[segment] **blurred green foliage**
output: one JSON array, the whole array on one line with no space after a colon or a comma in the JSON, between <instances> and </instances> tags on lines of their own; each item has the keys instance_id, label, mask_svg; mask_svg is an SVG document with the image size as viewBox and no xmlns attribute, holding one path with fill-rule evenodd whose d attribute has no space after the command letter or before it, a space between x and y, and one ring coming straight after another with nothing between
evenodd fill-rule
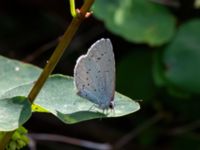
<instances>
[{"instance_id":1,"label":"blurred green foliage","mask_svg":"<svg viewBox=\"0 0 200 150\"><path fill-rule=\"evenodd\" d=\"M154 4L148 0L109 0L111 1L103 0L97 0L94 7L94 13L96 17L104 21L105 24L110 31L122 37L131 42L142 43L146 43L150 45L161 45L169 41L172 37L174 33L175 23L175 19L173 15L164 7L160 5Z\"/></svg>"},{"instance_id":2,"label":"blurred green foliage","mask_svg":"<svg viewBox=\"0 0 200 150\"><path fill-rule=\"evenodd\" d=\"M176 35L172 41L169 44L164 51L163 57L163 61L165 65L165 70L163 70L165 76L169 82L182 89L188 92L196 93L200 93L200 68L199 70L200 62L200 29L199 31L200 23L200 19L195 19L197 20L192 20L185 23L179 27Z\"/></svg>"},{"instance_id":3,"label":"blurred green foliage","mask_svg":"<svg viewBox=\"0 0 200 150\"><path fill-rule=\"evenodd\" d=\"M134 98L143 99L141 103L143 108L140 117L149 118L149 114L162 114L164 122L150 128L140 135L141 149L164 149L159 146L158 141L167 147L166 149L191 149L200 149L200 139L188 137L200 127L197 122L200 116L199 104L200 94L200 20L199 16L196 17L200 10L195 10L194 3L171 0L167 1L161 0L115 0L111 1L101 0L97 0L94 7L94 15L103 22L109 31L132 43L128 50L128 56L122 56L120 61L117 66L117 86L118 90ZM170 129L179 126L186 126L181 133L177 132L175 136L171 136ZM181 16L176 14L182 12L186 14L183 9L187 10L191 9L191 14L187 14L188 19L182 20ZM169 130L169 137L162 134L165 130ZM187 131L191 124L191 130ZM122 47L121 51L127 49ZM192 11L195 12L193 16ZM200 135L195 135L199 137ZM164 141L166 139L169 141Z\"/></svg>"}]
</instances>

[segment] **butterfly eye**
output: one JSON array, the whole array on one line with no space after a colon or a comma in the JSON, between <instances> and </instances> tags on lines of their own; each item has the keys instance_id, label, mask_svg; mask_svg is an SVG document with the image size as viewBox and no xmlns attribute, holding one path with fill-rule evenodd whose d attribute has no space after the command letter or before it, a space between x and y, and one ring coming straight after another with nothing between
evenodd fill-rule
<instances>
[{"instance_id":1,"label":"butterfly eye","mask_svg":"<svg viewBox=\"0 0 200 150\"><path fill-rule=\"evenodd\" d=\"M110 110L111 109L114 109L114 101L111 101L109 105Z\"/></svg>"}]
</instances>

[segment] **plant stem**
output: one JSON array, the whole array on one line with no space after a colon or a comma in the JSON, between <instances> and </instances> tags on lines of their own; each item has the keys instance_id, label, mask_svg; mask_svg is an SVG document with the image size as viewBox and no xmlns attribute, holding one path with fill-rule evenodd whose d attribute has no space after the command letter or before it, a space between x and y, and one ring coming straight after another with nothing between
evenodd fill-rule
<instances>
[{"instance_id":1,"label":"plant stem","mask_svg":"<svg viewBox=\"0 0 200 150\"><path fill-rule=\"evenodd\" d=\"M87 13L94 1L95 0L87 0L83 5L80 11L80 14L76 15L76 17L74 17L71 23L66 31L63 36L55 50L45 67L39 78L36 82L28 96L28 98L32 104L33 102L43 86L48 77L52 72L66 49L70 43L74 35L78 29L81 23L85 18L86 13Z\"/></svg>"},{"instance_id":2,"label":"plant stem","mask_svg":"<svg viewBox=\"0 0 200 150\"><path fill-rule=\"evenodd\" d=\"M70 3L70 10L72 17L75 17L76 15L75 4L75 0L71 0L69 1Z\"/></svg>"},{"instance_id":3,"label":"plant stem","mask_svg":"<svg viewBox=\"0 0 200 150\"><path fill-rule=\"evenodd\" d=\"M94 0L86 0L80 10L80 11L78 15L72 19L71 23L64 34L62 38L57 46L48 62L44 68L43 72L42 72L32 89L28 96L29 101L32 103L33 103L36 97L42 88L45 82L54 69L56 65L60 59L63 54L65 50L69 45L74 35L78 29L83 20L86 18L86 13L87 13L94 2ZM12 132L7 132L1 140L0 143L0 150L4 150L6 146L9 142L12 136L15 131L10 131Z\"/></svg>"},{"instance_id":4,"label":"plant stem","mask_svg":"<svg viewBox=\"0 0 200 150\"><path fill-rule=\"evenodd\" d=\"M0 150L4 150L11 138L14 132L15 131L9 131L11 132L6 132L2 139L1 138L0 145Z\"/></svg>"}]
</instances>

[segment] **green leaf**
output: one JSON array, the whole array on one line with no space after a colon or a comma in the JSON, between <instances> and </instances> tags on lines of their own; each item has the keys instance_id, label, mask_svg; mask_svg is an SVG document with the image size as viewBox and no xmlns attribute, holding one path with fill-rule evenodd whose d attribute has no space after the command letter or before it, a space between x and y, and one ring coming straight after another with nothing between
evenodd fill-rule
<instances>
[{"instance_id":1,"label":"green leaf","mask_svg":"<svg viewBox=\"0 0 200 150\"><path fill-rule=\"evenodd\" d=\"M121 36L127 40L133 42L142 43L146 43L154 46L161 45L169 41L172 37L174 33L175 27L175 19L169 11L165 7L151 2L147 0L108 0L96 0L94 7L94 15L101 20L103 20L107 28L112 32L116 34Z\"/></svg>"},{"instance_id":2,"label":"green leaf","mask_svg":"<svg viewBox=\"0 0 200 150\"><path fill-rule=\"evenodd\" d=\"M6 58L2 56L0 56L0 95L1 95L7 91L17 87L21 85L29 83L35 81L38 77L41 71L39 68L29 64L24 63L14 60Z\"/></svg>"},{"instance_id":3,"label":"green leaf","mask_svg":"<svg viewBox=\"0 0 200 150\"><path fill-rule=\"evenodd\" d=\"M164 70L165 70L165 66L163 64L163 51L157 51L156 53L155 51L153 62L154 60L153 65L153 76L155 84L160 87L167 87L167 90L169 94L175 97L180 98L188 98L190 95L191 94L186 92L186 91L179 88L175 86L175 85L168 81L168 79L166 78Z\"/></svg>"},{"instance_id":4,"label":"green leaf","mask_svg":"<svg viewBox=\"0 0 200 150\"><path fill-rule=\"evenodd\" d=\"M13 130L17 128L24 123L30 118L31 114L31 105L29 101L28 101L26 97L22 97L18 96L19 97L8 98L0 99L0 131L9 131Z\"/></svg>"},{"instance_id":5,"label":"green leaf","mask_svg":"<svg viewBox=\"0 0 200 150\"><path fill-rule=\"evenodd\" d=\"M97 118L108 117L117 117L127 115L136 111L140 109L140 107L138 103L125 96L122 95L116 92L114 102L115 100L115 109L112 111L107 112L103 112L103 110L98 109L94 104L87 100L77 95L74 86L73 82L73 78L61 75L52 75L45 84L43 88L37 98L35 102L36 105L38 105L53 114L61 120L66 123L78 123L78 122ZM27 95L28 92L32 86L32 84L27 84L11 90L4 94L2 97L8 97L16 95Z\"/></svg>"},{"instance_id":6,"label":"green leaf","mask_svg":"<svg viewBox=\"0 0 200 150\"><path fill-rule=\"evenodd\" d=\"M43 112L49 112L53 114L64 122L67 123L76 123L81 121L88 120L96 118L109 117L117 117L129 114L139 110L140 107L138 103L125 96L122 95L116 92L115 95L115 109L111 112L104 112L96 107L95 108L94 104L87 100L78 96L76 93L73 82L73 78L60 75L54 75L48 79L37 98L32 106L32 111ZM10 106L8 111L7 107L6 110L9 114L9 111L15 110L13 99L13 97L18 96L27 96L31 89L35 80L36 80L41 71L41 69L28 64L26 64L0 56L0 75L2 79L0 82L0 98L2 103L2 107L5 107L4 104L5 103L13 102ZM9 125L7 130L11 130L18 127L19 120L13 120L12 124L15 124L12 129ZM0 119L5 123L11 124L9 118L7 120L3 120L4 118Z\"/></svg>"},{"instance_id":7,"label":"green leaf","mask_svg":"<svg viewBox=\"0 0 200 150\"><path fill-rule=\"evenodd\" d=\"M192 93L200 93L200 68L199 70L200 62L200 29L199 31L200 24L200 20L196 19L198 20L193 20L189 22L182 25L179 30L175 38L165 50L164 55L164 63L166 67L165 66L166 69L164 73L168 81L173 85L185 91Z\"/></svg>"}]
</instances>

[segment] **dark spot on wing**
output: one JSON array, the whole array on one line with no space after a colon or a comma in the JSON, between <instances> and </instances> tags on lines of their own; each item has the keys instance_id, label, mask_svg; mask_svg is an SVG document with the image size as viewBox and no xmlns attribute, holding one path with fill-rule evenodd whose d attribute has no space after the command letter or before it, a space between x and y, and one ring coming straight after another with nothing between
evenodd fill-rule
<instances>
[{"instance_id":1,"label":"dark spot on wing","mask_svg":"<svg viewBox=\"0 0 200 150\"><path fill-rule=\"evenodd\" d=\"M98 90L94 89L95 92Z\"/></svg>"},{"instance_id":2,"label":"dark spot on wing","mask_svg":"<svg viewBox=\"0 0 200 150\"><path fill-rule=\"evenodd\" d=\"M91 70L92 69L88 69L86 73L88 74Z\"/></svg>"},{"instance_id":3,"label":"dark spot on wing","mask_svg":"<svg viewBox=\"0 0 200 150\"><path fill-rule=\"evenodd\" d=\"M97 57L97 60L101 60L101 57Z\"/></svg>"},{"instance_id":4,"label":"dark spot on wing","mask_svg":"<svg viewBox=\"0 0 200 150\"><path fill-rule=\"evenodd\" d=\"M103 52L101 55L102 56L104 56Z\"/></svg>"},{"instance_id":5,"label":"dark spot on wing","mask_svg":"<svg viewBox=\"0 0 200 150\"><path fill-rule=\"evenodd\" d=\"M87 77L86 80L89 80Z\"/></svg>"},{"instance_id":6,"label":"dark spot on wing","mask_svg":"<svg viewBox=\"0 0 200 150\"><path fill-rule=\"evenodd\" d=\"M99 69L98 73L102 72L100 71Z\"/></svg>"}]
</instances>

